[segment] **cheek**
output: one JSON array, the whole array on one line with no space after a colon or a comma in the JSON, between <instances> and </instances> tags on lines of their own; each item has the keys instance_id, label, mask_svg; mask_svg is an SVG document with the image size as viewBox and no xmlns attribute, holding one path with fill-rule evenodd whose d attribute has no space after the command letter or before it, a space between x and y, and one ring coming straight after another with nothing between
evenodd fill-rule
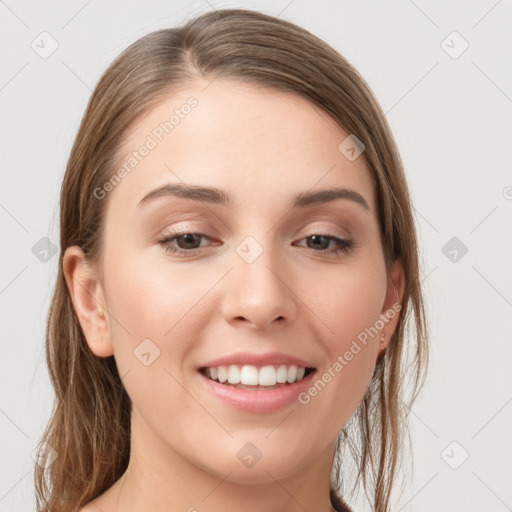
<instances>
[{"instance_id":1,"label":"cheek","mask_svg":"<svg viewBox=\"0 0 512 512\"><path fill-rule=\"evenodd\" d=\"M123 362L129 366L134 350L137 352L141 343L145 343L150 350L160 355L157 362L166 368L173 368L199 342L199 335L195 334L200 332L208 318L204 311L208 303L204 298L218 279L198 272L185 272L176 265L171 269L165 258L159 258L151 262L146 258L117 254L115 261L107 268L108 259L105 260L105 268L111 269L105 276L105 286L109 308L112 317L111 325L115 354L119 365ZM154 345L147 342L148 338Z\"/></svg>"},{"instance_id":2,"label":"cheek","mask_svg":"<svg viewBox=\"0 0 512 512\"><path fill-rule=\"evenodd\" d=\"M105 287L111 320L111 330L116 364L125 386L135 407L146 417L155 416L154 411L170 411L175 405L185 414L199 415L180 384L183 380L183 362L197 343L204 315L200 300L212 285L211 279L206 279L197 273L171 272L165 262L148 263L148 259L117 253L115 261L110 259L109 273L105 275ZM155 394L155 390L166 391Z\"/></svg>"},{"instance_id":3,"label":"cheek","mask_svg":"<svg viewBox=\"0 0 512 512\"><path fill-rule=\"evenodd\" d=\"M384 265L366 265L362 264L351 268L339 269L309 288L306 296L308 305L316 316L321 320L325 327L323 340L332 359L350 346L351 341L364 336L380 317L386 294L386 283ZM374 338L367 334L367 342L378 342L378 336Z\"/></svg>"},{"instance_id":4,"label":"cheek","mask_svg":"<svg viewBox=\"0 0 512 512\"><path fill-rule=\"evenodd\" d=\"M357 267L347 268L345 272L338 270L330 276L328 289L322 289L319 283L308 292L308 305L322 323L322 343L327 356L324 364L309 389L303 397L301 403L311 408L313 417L325 410L333 410L333 415L325 420L335 429L347 421L364 395L374 370L379 344L378 329L375 324L379 321L385 298L386 287L385 270L383 265L363 265Z\"/></svg>"},{"instance_id":5,"label":"cheek","mask_svg":"<svg viewBox=\"0 0 512 512\"><path fill-rule=\"evenodd\" d=\"M355 280L352 287L347 285L328 295L329 300L318 303L318 314L329 327L329 332L323 336L322 344L326 354L325 363L318 370L308 389L299 397L299 401L305 409L304 413L308 420L310 430L320 437L328 431L334 436L346 423L355 411L366 392L374 371L379 345L379 337L372 328L379 317L383 301L376 299L375 289L369 284L366 290L361 288L361 281ZM321 423L315 418L322 418Z\"/></svg>"}]
</instances>

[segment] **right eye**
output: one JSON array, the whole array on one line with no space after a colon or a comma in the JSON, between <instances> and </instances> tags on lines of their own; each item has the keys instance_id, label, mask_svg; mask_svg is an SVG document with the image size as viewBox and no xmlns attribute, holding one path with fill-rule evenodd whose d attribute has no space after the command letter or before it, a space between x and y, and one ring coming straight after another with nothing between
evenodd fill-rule
<instances>
[{"instance_id":1,"label":"right eye","mask_svg":"<svg viewBox=\"0 0 512 512\"><path fill-rule=\"evenodd\" d=\"M196 247L198 239L203 238L209 238L205 233L185 232L187 233L180 232L178 233L171 233L164 238L158 241L165 249L168 252L175 254L193 254L201 247L199 241L199 247ZM180 244L183 247L179 247Z\"/></svg>"}]
</instances>

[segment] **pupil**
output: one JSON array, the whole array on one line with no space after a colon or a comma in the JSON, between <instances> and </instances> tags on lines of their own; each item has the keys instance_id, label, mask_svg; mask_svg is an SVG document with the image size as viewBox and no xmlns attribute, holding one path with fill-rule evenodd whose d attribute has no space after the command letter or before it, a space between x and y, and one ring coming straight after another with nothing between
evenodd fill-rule
<instances>
[{"instance_id":1,"label":"pupil","mask_svg":"<svg viewBox=\"0 0 512 512\"><path fill-rule=\"evenodd\" d=\"M324 245L321 243L321 239L324 238L322 235L313 235L311 238L312 241L315 246L315 242L320 242L320 244L317 243L316 245Z\"/></svg>"},{"instance_id":2,"label":"pupil","mask_svg":"<svg viewBox=\"0 0 512 512\"><path fill-rule=\"evenodd\" d=\"M186 234L181 236L185 239L185 243L188 244L193 244L193 240L194 234L190 233Z\"/></svg>"}]
</instances>

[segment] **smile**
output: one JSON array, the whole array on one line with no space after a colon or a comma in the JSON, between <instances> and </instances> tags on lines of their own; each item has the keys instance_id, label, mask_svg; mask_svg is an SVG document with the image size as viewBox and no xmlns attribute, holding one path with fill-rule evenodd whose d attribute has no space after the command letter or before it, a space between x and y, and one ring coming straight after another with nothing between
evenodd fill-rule
<instances>
[{"instance_id":1,"label":"smile","mask_svg":"<svg viewBox=\"0 0 512 512\"><path fill-rule=\"evenodd\" d=\"M303 359L294 355L277 352L258 353L245 351L241 351L206 361L196 367L200 383L206 391L208 396L230 408L249 413L271 413L281 411L298 404L298 395L307 389L317 371L316 362L310 359Z\"/></svg>"},{"instance_id":2,"label":"smile","mask_svg":"<svg viewBox=\"0 0 512 512\"><path fill-rule=\"evenodd\" d=\"M267 365L258 367L254 365L240 365L233 364L202 368L199 370L203 375L213 381L223 384L230 385L243 389L271 389L292 384L300 381L308 375L314 369L293 365Z\"/></svg>"}]
</instances>

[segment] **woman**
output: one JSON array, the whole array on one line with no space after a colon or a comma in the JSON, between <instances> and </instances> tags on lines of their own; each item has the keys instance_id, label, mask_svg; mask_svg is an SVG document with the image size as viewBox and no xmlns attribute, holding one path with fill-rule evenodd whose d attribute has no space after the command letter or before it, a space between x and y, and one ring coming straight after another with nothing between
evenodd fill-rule
<instances>
[{"instance_id":1,"label":"woman","mask_svg":"<svg viewBox=\"0 0 512 512\"><path fill-rule=\"evenodd\" d=\"M71 152L61 191L61 260L47 328L47 360L56 395L55 408L41 444L55 453L53 463L35 467L39 511L233 510L349 510L347 487L362 485L376 512L388 511L404 439L407 412L422 383L426 366L427 332L419 275L417 242L408 189L398 151L381 110L367 85L350 64L327 44L294 24L256 12L233 9L207 13L178 28L153 32L128 47L105 72L92 95ZM415 327L406 338L406 326L413 321ZM351 459L357 471L345 470Z\"/></svg>"}]
</instances>

